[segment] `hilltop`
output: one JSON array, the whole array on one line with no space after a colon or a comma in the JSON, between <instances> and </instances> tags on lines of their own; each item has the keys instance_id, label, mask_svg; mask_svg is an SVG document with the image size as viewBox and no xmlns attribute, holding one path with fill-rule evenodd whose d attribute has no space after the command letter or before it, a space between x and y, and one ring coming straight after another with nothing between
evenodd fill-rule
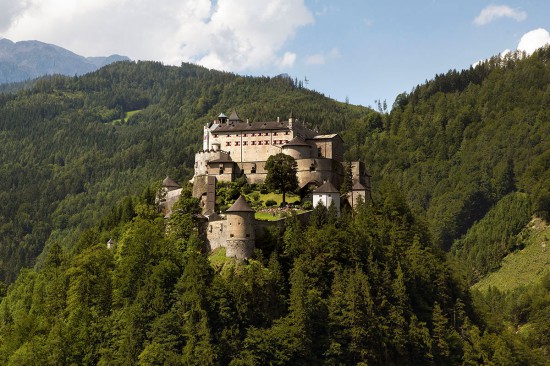
<instances>
[{"instance_id":1,"label":"hilltop","mask_svg":"<svg viewBox=\"0 0 550 366\"><path fill-rule=\"evenodd\" d=\"M91 72L111 63L119 61L128 61L129 57L117 55L112 55L104 57L84 57L58 46L37 41L21 41L16 43L4 38L0 40L0 84L20 82L46 75L58 74L71 76L80 75Z\"/></svg>"}]
</instances>

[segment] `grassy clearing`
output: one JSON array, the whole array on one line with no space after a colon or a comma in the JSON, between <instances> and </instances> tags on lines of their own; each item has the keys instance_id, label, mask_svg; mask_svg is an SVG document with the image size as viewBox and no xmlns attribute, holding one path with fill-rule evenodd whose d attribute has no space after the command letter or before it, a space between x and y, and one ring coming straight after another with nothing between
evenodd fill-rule
<instances>
[{"instance_id":1,"label":"grassy clearing","mask_svg":"<svg viewBox=\"0 0 550 366\"><path fill-rule=\"evenodd\" d=\"M497 271L490 274L482 280L473 286L473 288L482 291L486 291L489 286L493 286L502 291L510 291L522 286L532 284L540 281L544 274L550 271L550 226L546 225L542 220L535 218L528 225L524 230L526 237L526 245L524 249L510 254L504 258L501 268Z\"/></svg>"},{"instance_id":2,"label":"grassy clearing","mask_svg":"<svg viewBox=\"0 0 550 366\"><path fill-rule=\"evenodd\" d=\"M221 247L223 248L218 248L211 252L209 256L208 257L209 260L211 265L215 268L219 269L223 269L226 265L234 263L234 259L226 257L226 248Z\"/></svg>"},{"instance_id":3,"label":"grassy clearing","mask_svg":"<svg viewBox=\"0 0 550 366\"><path fill-rule=\"evenodd\" d=\"M114 125L118 125L123 124L127 122L129 118L138 113L142 111L143 110L136 110L132 111L126 112L126 116L124 120L118 119L113 120L112 123Z\"/></svg>"}]
</instances>

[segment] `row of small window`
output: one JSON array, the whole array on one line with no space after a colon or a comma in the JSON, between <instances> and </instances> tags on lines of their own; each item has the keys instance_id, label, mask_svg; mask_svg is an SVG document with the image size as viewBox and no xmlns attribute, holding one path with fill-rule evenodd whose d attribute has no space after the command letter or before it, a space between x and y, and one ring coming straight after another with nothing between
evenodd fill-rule
<instances>
[{"instance_id":1,"label":"row of small window","mask_svg":"<svg viewBox=\"0 0 550 366\"><path fill-rule=\"evenodd\" d=\"M264 140L266 141L250 141L250 145L270 145L269 140ZM281 145L285 144L289 142L288 140L274 140L272 144L275 145ZM232 146L232 142L228 141L227 140L226 145L227 146ZM236 141L234 146L240 146L240 141ZM242 145L246 146L248 145L248 141L243 141Z\"/></svg>"},{"instance_id":2,"label":"row of small window","mask_svg":"<svg viewBox=\"0 0 550 366\"><path fill-rule=\"evenodd\" d=\"M269 132L261 133L263 132L260 132L256 133L244 133L241 135L244 137L253 136L251 137L260 136L269 136L270 134ZM282 132L279 134L283 135L288 135L291 133L289 131L285 131L284 134ZM273 132L272 135L274 136L278 136L278 134L277 132ZM219 134L215 134L213 135L215 138L219 137ZM231 134L224 135L228 137L230 137L234 135ZM239 134L235 134L234 136L239 137L242 136Z\"/></svg>"}]
</instances>

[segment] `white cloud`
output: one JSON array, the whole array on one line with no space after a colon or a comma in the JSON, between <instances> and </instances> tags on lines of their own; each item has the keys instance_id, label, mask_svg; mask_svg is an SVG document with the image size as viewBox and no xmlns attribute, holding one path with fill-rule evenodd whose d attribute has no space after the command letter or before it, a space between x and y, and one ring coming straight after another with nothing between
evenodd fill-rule
<instances>
[{"instance_id":1,"label":"white cloud","mask_svg":"<svg viewBox=\"0 0 550 366\"><path fill-rule=\"evenodd\" d=\"M56 44L86 56L96 56L117 53L127 55L134 59L159 60L169 64L179 65L183 61L199 63L207 67L233 71L258 69L265 66L279 65L290 66L295 62L296 55L285 51L284 46L295 34L299 28L315 22L313 16L302 0L271 0L267 1L247 0L84 0L75 1L54 0L30 0L27 7L17 7L19 16L17 22L13 21L14 17L6 20L4 36L14 41L33 39ZM1 0L0 13L8 4ZM11 0L6 0L11 4L22 4Z\"/></svg>"},{"instance_id":2,"label":"white cloud","mask_svg":"<svg viewBox=\"0 0 550 366\"><path fill-rule=\"evenodd\" d=\"M27 1L13 0L2 0L0 3L0 31L3 31L9 28L10 26L17 18L28 6Z\"/></svg>"},{"instance_id":3,"label":"white cloud","mask_svg":"<svg viewBox=\"0 0 550 366\"><path fill-rule=\"evenodd\" d=\"M338 48L332 48L327 54L323 53L315 54L311 55L306 58L306 64L311 65L319 65L324 64L329 60L339 58L341 57L341 54Z\"/></svg>"},{"instance_id":4,"label":"white cloud","mask_svg":"<svg viewBox=\"0 0 550 366\"><path fill-rule=\"evenodd\" d=\"M285 52L285 53L279 62L279 67L282 68L291 67L294 65L296 58L296 54L291 52Z\"/></svg>"},{"instance_id":5,"label":"white cloud","mask_svg":"<svg viewBox=\"0 0 550 366\"><path fill-rule=\"evenodd\" d=\"M323 64L326 62L325 57L323 54L315 54L307 57L306 62L309 65L318 65Z\"/></svg>"},{"instance_id":6,"label":"white cloud","mask_svg":"<svg viewBox=\"0 0 550 366\"><path fill-rule=\"evenodd\" d=\"M514 9L506 5L489 5L481 11L479 15L474 19L473 23L479 26L485 25L491 22L496 19L504 17L511 18L517 21L524 21L527 17L527 13L518 9Z\"/></svg>"},{"instance_id":7,"label":"white cloud","mask_svg":"<svg viewBox=\"0 0 550 366\"><path fill-rule=\"evenodd\" d=\"M546 30L542 28L539 28L526 33L523 35L517 47L518 50L524 52L528 54L532 54L535 50L547 44L550 44L550 33Z\"/></svg>"}]
</instances>

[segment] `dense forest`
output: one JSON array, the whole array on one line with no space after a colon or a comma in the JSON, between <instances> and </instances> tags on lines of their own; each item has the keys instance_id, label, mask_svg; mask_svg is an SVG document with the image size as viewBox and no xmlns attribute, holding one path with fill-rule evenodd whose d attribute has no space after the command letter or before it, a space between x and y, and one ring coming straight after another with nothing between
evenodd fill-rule
<instances>
[{"instance_id":1,"label":"dense forest","mask_svg":"<svg viewBox=\"0 0 550 366\"><path fill-rule=\"evenodd\" d=\"M525 246L520 232L534 215L548 221L550 211L550 47L526 57L516 54L493 58L467 70L447 72L398 96L390 112L335 102L287 77L246 77L186 64L175 68L152 62L120 62L80 77L53 76L39 79L21 89L12 84L0 98L0 277L6 286L0 286L0 363L13 365L74 364L130 365L229 364L235 365L282 364L496 364L525 365L548 364L550 356L550 282L543 272L537 285L507 293L493 289L485 293L471 292L468 287L499 267L504 256ZM200 251L201 241L192 218L197 202L186 194L180 199L178 213L165 221L154 208L155 184L168 174L182 183L190 177L204 122L235 107L243 118L261 121L290 113L322 132L340 132L346 142L346 158L365 160L373 176L373 201L337 218L331 209L316 209L308 226L290 218L282 235L273 235L248 263L218 262ZM516 331L522 325L531 329L525 337ZM108 239L115 239L117 249L106 249Z\"/></svg>"},{"instance_id":2,"label":"dense forest","mask_svg":"<svg viewBox=\"0 0 550 366\"><path fill-rule=\"evenodd\" d=\"M141 197L132 199L135 209L117 219L111 216L83 234L71 256L56 243L50 248L41 271L23 270L0 306L0 363L8 365L287 365L416 364L420 365L477 364L542 365L545 360L541 352L532 350L499 324L486 324L473 309L467 286L454 278L442 251L432 245L423 222L416 219L397 188L391 186L383 189L378 206L359 205L353 215L348 211L337 217L335 208L316 207L308 225L302 226L295 217L289 218L283 235L275 235L257 251L255 258L241 264L204 256L193 214L200 207L187 190L168 221L157 213L153 196L146 191ZM116 249L107 249L105 241L115 237Z\"/></svg>"}]
</instances>

